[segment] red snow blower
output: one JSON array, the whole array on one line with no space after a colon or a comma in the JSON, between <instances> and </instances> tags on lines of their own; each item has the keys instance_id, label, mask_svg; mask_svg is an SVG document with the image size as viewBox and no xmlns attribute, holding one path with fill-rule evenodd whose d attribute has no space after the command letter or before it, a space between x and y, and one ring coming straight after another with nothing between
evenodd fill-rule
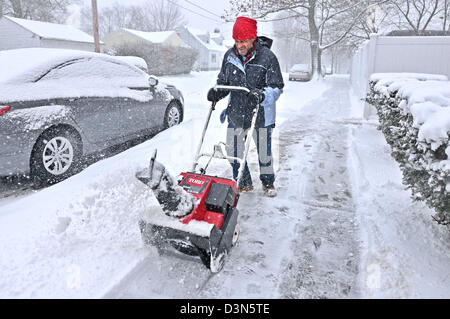
<instances>
[{"instance_id":1,"label":"red snow blower","mask_svg":"<svg viewBox=\"0 0 450 319\"><path fill-rule=\"evenodd\" d=\"M149 169L137 173L136 177L142 182L151 188L163 211L149 212L147 220L142 219L139 224L143 240L146 244L155 245L158 249L173 248L182 253L193 256L199 256L204 265L214 273L218 272L223 268L226 257L230 249L237 241L239 235L238 212L237 205L239 197L238 186L243 173L259 107L259 103L254 110L250 129L245 140L245 150L242 158L227 156L223 148L227 144L220 142L215 145L213 153L200 153L210 119L216 103L213 102L208 114L191 172L182 172L178 181L169 174L162 164L156 161L156 150L151 158ZM240 165L237 181L230 179L214 176L206 175L206 169L212 158L238 161ZM247 88L243 87L216 85L215 90L240 91L250 92ZM196 172L198 162L201 157L209 157L208 164Z\"/></svg>"}]
</instances>

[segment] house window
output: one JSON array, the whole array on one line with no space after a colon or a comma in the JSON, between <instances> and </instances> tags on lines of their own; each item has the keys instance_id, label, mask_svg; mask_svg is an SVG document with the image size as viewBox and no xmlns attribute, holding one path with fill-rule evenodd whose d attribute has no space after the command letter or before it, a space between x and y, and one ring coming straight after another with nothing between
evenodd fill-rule
<instances>
[{"instance_id":1,"label":"house window","mask_svg":"<svg viewBox=\"0 0 450 319\"><path fill-rule=\"evenodd\" d=\"M214 53L212 54L211 55L211 61L212 63L216 63L217 59L216 61L216 54Z\"/></svg>"}]
</instances>

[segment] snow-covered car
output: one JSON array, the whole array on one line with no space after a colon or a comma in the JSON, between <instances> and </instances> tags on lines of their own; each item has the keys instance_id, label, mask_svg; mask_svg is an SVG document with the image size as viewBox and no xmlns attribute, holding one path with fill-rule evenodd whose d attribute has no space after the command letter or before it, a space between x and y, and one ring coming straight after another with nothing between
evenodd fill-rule
<instances>
[{"instance_id":1,"label":"snow-covered car","mask_svg":"<svg viewBox=\"0 0 450 319\"><path fill-rule=\"evenodd\" d=\"M74 50L35 48L0 51L0 176L15 174L27 174L46 183L56 182L66 178L77 171L77 164L82 157L140 137L149 135L178 124L183 120L184 100L181 92L174 86L160 83L156 77L149 75L133 65L104 54Z\"/></svg>"},{"instance_id":2,"label":"snow-covered car","mask_svg":"<svg viewBox=\"0 0 450 319\"><path fill-rule=\"evenodd\" d=\"M291 67L291 68L289 72L289 80L292 81L310 81L312 76L311 67L309 64L296 64Z\"/></svg>"}]
</instances>

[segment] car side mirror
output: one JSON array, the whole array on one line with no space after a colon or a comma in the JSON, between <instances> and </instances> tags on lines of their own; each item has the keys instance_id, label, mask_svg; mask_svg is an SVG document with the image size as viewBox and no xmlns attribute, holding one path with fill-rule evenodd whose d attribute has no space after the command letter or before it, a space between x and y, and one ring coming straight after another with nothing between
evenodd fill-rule
<instances>
[{"instance_id":1,"label":"car side mirror","mask_svg":"<svg viewBox=\"0 0 450 319\"><path fill-rule=\"evenodd\" d=\"M148 80L150 87L152 87L156 86L159 82L158 78L156 76L150 75L148 79Z\"/></svg>"}]
</instances>

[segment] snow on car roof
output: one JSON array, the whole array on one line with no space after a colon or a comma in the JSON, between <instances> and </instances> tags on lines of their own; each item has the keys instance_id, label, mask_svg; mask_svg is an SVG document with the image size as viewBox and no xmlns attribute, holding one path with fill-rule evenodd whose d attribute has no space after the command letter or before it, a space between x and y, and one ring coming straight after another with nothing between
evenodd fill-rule
<instances>
[{"instance_id":1,"label":"snow on car roof","mask_svg":"<svg viewBox=\"0 0 450 319\"><path fill-rule=\"evenodd\" d=\"M107 59L118 61L119 60L105 54L77 50L38 48L27 48L23 49L17 49L0 51L0 83L15 82L29 82L35 80L36 76L58 65L67 61L88 57L100 56Z\"/></svg>"},{"instance_id":2,"label":"snow on car roof","mask_svg":"<svg viewBox=\"0 0 450 319\"><path fill-rule=\"evenodd\" d=\"M58 24L46 22L37 21L22 19L6 16L4 17L18 24L24 28L41 37L49 39L57 39L73 41L79 42L83 42L94 43L93 37L86 33L80 30L68 25Z\"/></svg>"}]
</instances>

